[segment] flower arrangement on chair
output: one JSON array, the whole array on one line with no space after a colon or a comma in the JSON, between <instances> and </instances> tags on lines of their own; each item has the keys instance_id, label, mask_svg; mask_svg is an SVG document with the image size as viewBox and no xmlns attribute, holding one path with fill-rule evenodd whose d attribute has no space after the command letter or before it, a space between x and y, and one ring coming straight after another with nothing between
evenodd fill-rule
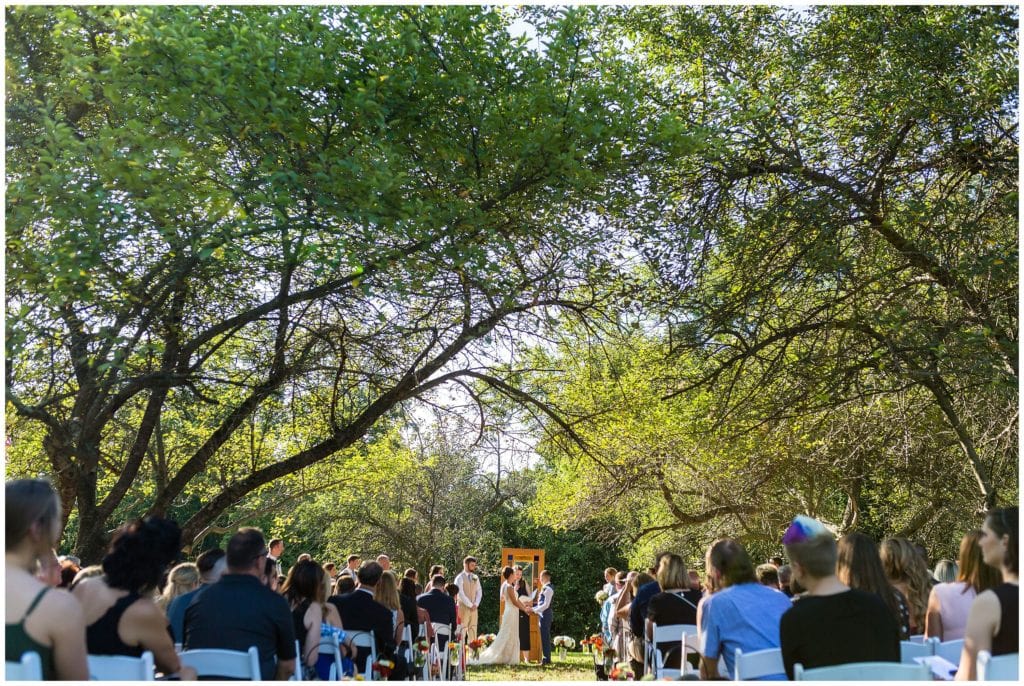
<instances>
[{"instance_id":1,"label":"flower arrangement on chair","mask_svg":"<svg viewBox=\"0 0 1024 686\"><path fill-rule=\"evenodd\" d=\"M418 668L422 668L426 661L429 651L429 643L426 637L421 636L416 639L413 644L413 651L414 667Z\"/></svg>"},{"instance_id":2,"label":"flower arrangement on chair","mask_svg":"<svg viewBox=\"0 0 1024 686\"><path fill-rule=\"evenodd\" d=\"M481 639L484 641L484 648L489 647L496 639L496 635L492 633L488 634L485 634L479 637Z\"/></svg>"},{"instance_id":3,"label":"flower arrangement on chair","mask_svg":"<svg viewBox=\"0 0 1024 686\"><path fill-rule=\"evenodd\" d=\"M379 675L380 680L388 680L389 676L395 665L394 662L386 658L380 658L372 667L374 673Z\"/></svg>"},{"instance_id":4,"label":"flower arrangement on chair","mask_svg":"<svg viewBox=\"0 0 1024 686\"><path fill-rule=\"evenodd\" d=\"M467 646L471 651L473 659L479 659L480 650L486 646L484 639L480 637L468 642Z\"/></svg>"},{"instance_id":5,"label":"flower arrangement on chair","mask_svg":"<svg viewBox=\"0 0 1024 686\"><path fill-rule=\"evenodd\" d=\"M622 681L631 680L635 680L635 675L631 669L628 662L619 662L613 667L609 673L609 680L618 680Z\"/></svg>"}]
</instances>

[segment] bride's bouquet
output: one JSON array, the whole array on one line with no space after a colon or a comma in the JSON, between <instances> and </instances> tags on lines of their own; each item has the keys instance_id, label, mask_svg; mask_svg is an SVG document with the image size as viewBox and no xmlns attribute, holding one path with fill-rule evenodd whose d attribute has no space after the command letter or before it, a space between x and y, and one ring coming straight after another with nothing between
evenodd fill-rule
<instances>
[{"instance_id":1,"label":"bride's bouquet","mask_svg":"<svg viewBox=\"0 0 1024 686\"><path fill-rule=\"evenodd\" d=\"M599 605L603 605L606 600L607 602L609 595L605 590L599 590L595 595L595 600Z\"/></svg>"}]
</instances>

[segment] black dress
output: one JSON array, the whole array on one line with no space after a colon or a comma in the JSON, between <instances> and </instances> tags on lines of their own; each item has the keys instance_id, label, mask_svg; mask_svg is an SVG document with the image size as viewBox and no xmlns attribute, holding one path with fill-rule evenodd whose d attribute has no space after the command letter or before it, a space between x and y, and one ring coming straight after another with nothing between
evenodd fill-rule
<instances>
[{"instance_id":1,"label":"black dress","mask_svg":"<svg viewBox=\"0 0 1024 686\"><path fill-rule=\"evenodd\" d=\"M519 610L519 627L520 651L530 651L530 614ZM524 580L521 579L517 585L516 590L517 596L524 596L528 594L527 588Z\"/></svg>"}]
</instances>

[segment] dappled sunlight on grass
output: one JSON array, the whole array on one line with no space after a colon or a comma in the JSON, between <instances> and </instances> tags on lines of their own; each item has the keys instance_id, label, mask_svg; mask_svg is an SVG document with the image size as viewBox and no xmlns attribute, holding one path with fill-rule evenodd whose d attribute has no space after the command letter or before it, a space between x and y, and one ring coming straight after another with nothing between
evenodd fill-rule
<instances>
[{"instance_id":1,"label":"dappled sunlight on grass","mask_svg":"<svg viewBox=\"0 0 1024 686\"><path fill-rule=\"evenodd\" d=\"M544 667L535 664L472 666L468 667L466 678L470 681L596 681L591 654L577 652L569 652L564 663L555 654L552 665Z\"/></svg>"}]
</instances>

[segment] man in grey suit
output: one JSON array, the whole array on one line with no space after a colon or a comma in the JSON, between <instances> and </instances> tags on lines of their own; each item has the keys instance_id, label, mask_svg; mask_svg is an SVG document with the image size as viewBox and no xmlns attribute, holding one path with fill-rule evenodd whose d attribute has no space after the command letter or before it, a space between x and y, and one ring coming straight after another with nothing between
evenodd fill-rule
<instances>
[{"instance_id":1,"label":"man in grey suit","mask_svg":"<svg viewBox=\"0 0 1024 686\"><path fill-rule=\"evenodd\" d=\"M537 602L532 611L539 616L539 625L541 637L543 658L541 665L551 665L551 628L553 616L552 605L554 590L551 584L551 576L549 570L541 570L540 579L542 586Z\"/></svg>"}]
</instances>

